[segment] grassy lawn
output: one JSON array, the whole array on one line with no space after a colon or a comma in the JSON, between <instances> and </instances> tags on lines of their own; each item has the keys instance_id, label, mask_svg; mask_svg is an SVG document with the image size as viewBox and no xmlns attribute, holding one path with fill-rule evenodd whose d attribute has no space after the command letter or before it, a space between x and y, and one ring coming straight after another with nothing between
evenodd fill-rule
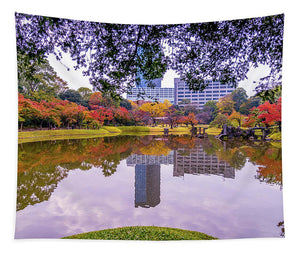
<instances>
[{"instance_id":1,"label":"grassy lawn","mask_svg":"<svg viewBox=\"0 0 300 255\"><path fill-rule=\"evenodd\" d=\"M71 130L49 130L33 131L29 131L19 132L18 135L18 142L21 143L39 141L54 140L71 139L90 138L108 136L113 136L117 134L121 133L121 131L113 130L110 131L106 129L102 128L98 130L77 129Z\"/></svg>"},{"instance_id":2,"label":"grassy lawn","mask_svg":"<svg viewBox=\"0 0 300 255\"><path fill-rule=\"evenodd\" d=\"M66 129L48 130L26 131L18 132L18 142L21 143L40 141L53 140L74 139L102 137L111 136L115 136L120 134L125 135L160 135L164 134L164 128L166 127L160 126L153 127L139 126L120 126L116 127L110 126L104 126L99 129L95 130L89 129ZM183 127L175 127L172 129L169 128L169 134L190 134L191 127L181 126ZM220 133L222 129L214 128L208 128L206 131L207 134L212 135L216 135Z\"/></svg>"},{"instance_id":3,"label":"grassy lawn","mask_svg":"<svg viewBox=\"0 0 300 255\"><path fill-rule=\"evenodd\" d=\"M132 227L124 227L120 228L110 229L85 233L64 237L64 239L91 239L114 240L162 240L160 241L167 240L212 240L217 238L210 236L200 232L184 230L180 229L163 227L145 226L136 226Z\"/></svg>"},{"instance_id":4,"label":"grassy lawn","mask_svg":"<svg viewBox=\"0 0 300 255\"><path fill-rule=\"evenodd\" d=\"M221 133L222 129L223 128L211 127L213 128L208 128L206 131L207 134L210 135L219 135Z\"/></svg>"},{"instance_id":5,"label":"grassy lawn","mask_svg":"<svg viewBox=\"0 0 300 255\"><path fill-rule=\"evenodd\" d=\"M274 141L281 141L281 132L275 132L271 134L267 137Z\"/></svg>"},{"instance_id":6,"label":"grassy lawn","mask_svg":"<svg viewBox=\"0 0 300 255\"><path fill-rule=\"evenodd\" d=\"M191 127L176 127L172 128L172 129L168 127L157 126L155 127L149 127L150 131L150 134L154 134L152 135L159 134L163 134L164 132L164 128L168 128L169 130L169 134L190 134L190 131Z\"/></svg>"},{"instance_id":7,"label":"grassy lawn","mask_svg":"<svg viewBox=\"0 0 300 255\"><path fill-rule=\"evenodd\" d=\"M125 127L120 127L104 126L99 129L95 130L87 129L73 129L75 130L70 129L68 130L66 129L48 130L28 131L18 132L18 142L21 143L40 141L53 140L73 139L90 138L113 136L121 134L140 134L138 133L149 134L149 127L141 127L139 126L135 127L133 126L129 127L123 126Z\"/></svg>"}]
</instances>

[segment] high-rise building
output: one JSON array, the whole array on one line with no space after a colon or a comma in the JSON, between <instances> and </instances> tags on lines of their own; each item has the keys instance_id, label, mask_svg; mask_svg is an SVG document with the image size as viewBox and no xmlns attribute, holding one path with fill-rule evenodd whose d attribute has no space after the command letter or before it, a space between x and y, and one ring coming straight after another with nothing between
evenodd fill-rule
<instances>
[{"instance_id":1,"label":"high-rise building","mask_svg":"<svg viewBox=\"0 0 300 255\"><path fill-rule=\"evenodd\" d=\"M160 78L155 79L151 81L149 81L143 78L142 74L138 73L136 78L138 78L139 82L138 84L136 81L135 87L140 87L145 88L149 86L147 85L157 88L161 88L161 83L162 79Z\"/></svg>"},{"instance_id":2,"label":"high-rise building","mask_svg":"<svg viewBox=\"0 0 300 255\"><path fill-rule=\"evenodd\" d=\"M135 87L131 89L131 94L127 94L127 99L133 101L141 100L143 98L139 97L139 93L144 93L144 100L147 101L158 101L162 103L166 100L167 100L172 104L174 104L174 88L169 88L153 87L155 88L147 87Z\"/></svg>"},{"instance_id":3,"label":"high-rise building","mask_svg":"<svg viewBox=\"0 0 300 255\"><path fill-rule=\"evenodd\" d=\"M236 89L230 86L231 85L223 84L218 81L208 81L208 85L205 90L201 91L203 92L198 91L194 92L190 90L185 81L184 81L179 78L174 78L174 104L178 105L179 104L184 100L184 101L188 101L191 105L198 109L202 109L205 103L212 100L214 101L218 101L219 99L235 90Z\"/></svg>"},{"instance_id":4,"label":"high-rise building","mask_svg":"<svg viewBox=\"0 0 300 255\"><path fill-rule=\"evenodd\" d=\"M130 93L127 93L127 99L133 101L141 100L142 99L146 101L158 101L162 103L166 100L170 101L170 103L174 104L174 88L163 88L161 87L161 83L162 79L160 78L152 80L151 81L144 78L140 70L138 69L136 76L136 82L135 86L131 89ZM143 55L145 50L141 47L139 47L137 52L140 57Z\"/></svg>"}]
</instances>

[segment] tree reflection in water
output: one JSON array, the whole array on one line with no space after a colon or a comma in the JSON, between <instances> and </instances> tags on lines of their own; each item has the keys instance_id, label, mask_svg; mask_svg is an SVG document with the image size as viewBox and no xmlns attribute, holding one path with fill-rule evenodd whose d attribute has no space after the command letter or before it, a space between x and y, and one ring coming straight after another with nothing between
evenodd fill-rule
<instances>
[{"instance_id":1,"label":"tree reflection in water","mask_svg":"<svg viewBox=\"0 0 300 255\"><path fill-rule=\"evenodd\" d=\"M133 154L140 155L149 155L157 157L161 155L167 156L172 151L177 152L173 155L180 155L184 157L189 157L193 150L200 148L208 155L216 155L219 160L225 162L236 170L240 170L248 160L258 166L256 178L261 181L282 186L281 161L281 148L268 143L258 144L254 142L230 141L226 142L222 142L212 137L205 139L200 139L189 136L170 136L123 136L99 138L74 140L66 140L30 143L20 144L18 152L18 169L17 210L21 210L28 206L48 200L60 181L68 176L68 172L75 169L79 169L83 171L89 170L93 167L101 169L104 176L108 177L115 173L120 162Z\"/></svg>"}]
</instances>

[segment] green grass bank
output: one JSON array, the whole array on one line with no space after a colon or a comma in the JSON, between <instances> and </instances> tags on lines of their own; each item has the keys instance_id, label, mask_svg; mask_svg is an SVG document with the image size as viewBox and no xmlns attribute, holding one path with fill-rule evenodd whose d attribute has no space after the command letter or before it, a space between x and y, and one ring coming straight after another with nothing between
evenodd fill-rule
<instances>
[{"instance_id":1,"label":"green grass bank","mask_svg":"<svg viewBox=\"0 0 300 255\"><path fill-rule=\"evenodd\" d=\"M87 239L110 240L154 240L158 241L175 240L212 240L217 238L210 236L200 232L184 230L182 229L164 227L146 226L133 226L131 227L126 227L110 229L85 233L65 237L62 239Z\"/></svg>"},{"instance_id":2,"label":"green grass bank","mask_svg":"<svg viewBox=\"0 0 300 255\"><path fill-rule=\"evenodd\" d=\"M55 140L72 139L93 138L100 137L115 136L124 133L124 134L129 132L134 133L149 133L149 128L145 127L115 127L107 126L96 130L86 129L66 129L48 130L26 131L18 132L18 143L34 142L39 141Z\"/></svg>"},{"instance_id":3,"label":"green grass bank","mask_svg":"<svg viewBox=\"0 0 300 255\"><path fill-rule=\"evenodd\" d=\"M95 130L87 129L68 129L46 130L26 131L18 132L18 143L34 142L39 141L56 140L71 139L94 138L99 137L116 136L121 134L124 135L162 135L164 132L164 127L159 126L155 127L137 126L120 126L116 127L110 126L104 126L99 129ZM189 134L191 127L177 127L169 130L169 134Z\"/></svg>"}]
</instances>

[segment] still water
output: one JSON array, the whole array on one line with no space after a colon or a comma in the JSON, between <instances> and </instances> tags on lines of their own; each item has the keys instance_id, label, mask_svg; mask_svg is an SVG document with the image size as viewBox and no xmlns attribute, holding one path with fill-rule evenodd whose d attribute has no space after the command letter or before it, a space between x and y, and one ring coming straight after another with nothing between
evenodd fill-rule
<instances>
[{"instance_id":1,"label":"still water","mask_svg":"<svg viewBox=\"0 0 300 255\"><path fill-rule=\"evenodd\" d=\"M171 227L199 231L222 239L231 238L280 237L284 236L283 217L281 159L281 147L268 143L222 142L212 137L201 139L184 136L119 136L102 138L27 143L19 145L16 227L15 238L58 238L79 233L126 226L154 226Z\"/></svg>"}]
</instances>

